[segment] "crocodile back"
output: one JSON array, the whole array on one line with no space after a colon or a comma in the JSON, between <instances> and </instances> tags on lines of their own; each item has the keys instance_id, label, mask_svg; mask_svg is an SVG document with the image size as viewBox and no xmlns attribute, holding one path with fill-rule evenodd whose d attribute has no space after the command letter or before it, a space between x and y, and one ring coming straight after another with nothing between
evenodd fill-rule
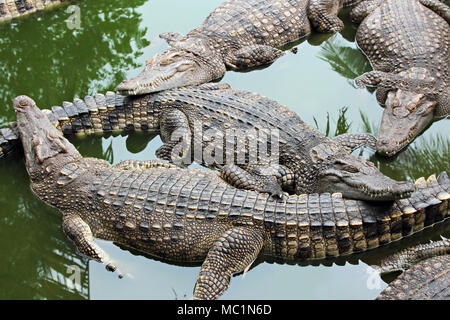
<instances>
[{"instance_id":1,"label":"crocodile back","mask_svg":"<svg viewBox=\"0 0 450 320\"><path fill-rule=\"evenodd\" d=\"M298 150L302 149L308 150L314 146L324 142L333 143L318 131L304 122L295 112L271 99L249 91L232 89L206 90L200 88L181 88L163 92L154 97L155 101L166 101L168 107L175 107L182 111L187 117L192 131L197 120L201 123L203 132L210 129L220 132L235 129L245 134L248 130L271 132L279 135L279 145L282 147L289 144L289 148Z\"/></svg>"},{"instance_id":2,"label":"crocodile back","mask_svg":"<svg viewBox=\"0 0 450 320\"><path fill-rule=\"evenodd\" d=\"M448 84L448 66L450 62L450 27L446 21L437 14L423 5L418 0L386 0L362 22L358 30L356 38L358 44L370 60L374 69L385 72L400 73L405 71L405 78L415 77L414 69L422 79L429 79L436 77Z\"/></svg>"},{"instance_id":3,"label":"crocodile back","mask_svg":"<svg viewBox=\"0 0 450 320\"><path fill-rule=\"evenodd\" d=\"M247 45L258 44L278 47L301 38L310 33L310 26L309 21L306 15L306 8L307 0L278 0L274 1L260 0L249 0L245 1L237 0L228 0L223 3L214 10L199 27L193 30L190 34L197 34L205 36L211 39L217 39L216 48L223 50L228 50L235 47L240 48L244 42Z\"/></svg>"}]
</instances>

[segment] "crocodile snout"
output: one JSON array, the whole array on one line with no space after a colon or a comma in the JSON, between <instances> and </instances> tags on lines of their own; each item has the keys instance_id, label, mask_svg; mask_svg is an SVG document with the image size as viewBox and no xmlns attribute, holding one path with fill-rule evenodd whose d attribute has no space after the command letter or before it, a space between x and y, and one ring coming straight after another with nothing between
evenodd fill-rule
<instances>
[{"instance_id":1,"label":"crocodile snout","mask_svg":"<svg viewBox=\"0 0 450 320\"><path fill-rule=\"evenodd\" d=\"M392 188L392 192L396 198L403 198L407 197L415 191L415 188L413 183L409 181L401 181L403 182L398 182L394 184Z\"/></svg>"},{"instance_id":2,"label":"crocodile snout","mask_svg":"<svg viewBox=\"0 0 450 320\"><path fill-rule=\"evenodd\" d=\"M134 80L124 80L118 85L117 90L121 91L122 90L131 90L135 89L136 83Z\"/></svg>"},{"instance_id":3,"label":"crocodile snout","mask_svg":"<svg viewBox=\"0 0 450 320\"><path fill-rule=\"evenodd\" d=\"M22 112L26 110L24 109L28 107L32 107L36 104L35 103L30 97L23 95L19 96L17 96L14 101L14 108L16 111L17 112Z\"/></svg>"}]
</instances>

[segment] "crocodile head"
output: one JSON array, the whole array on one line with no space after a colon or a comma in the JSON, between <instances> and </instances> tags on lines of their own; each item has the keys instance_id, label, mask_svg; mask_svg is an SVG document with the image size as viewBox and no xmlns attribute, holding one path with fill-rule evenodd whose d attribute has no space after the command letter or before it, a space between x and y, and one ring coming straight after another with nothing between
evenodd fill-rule
<instances>
[{"instance_id":1,"label":"crocodile head","mask_svg":"<svg viewBox=\"0 0 450 320\"><path fill-rule=\"evenodd\" d=\"M379 131L379 135L376 149L379 154L387 156L392 156L408 145L413 140L432 123L434 116L434 110L436 105L436 101L432 101L422 94L397 89L389 92L386 101L381 124Z\"/></svg>"},{"instance_id":2,"label":"crocodile head","mask_svg":"<svg viewBox=\"0 0 450 320\"><path fill-rule=\"evenodd\" d=\"M118 85L117 90L121 95L138 95L161 91L173 88L199 84L209 82L221 77L225 72L225 65L217 67L214 63L214 59L200 59L197 54L180 49L172 48L161 54L155 55L152 59L147 61L144 70L134 78L124 81Z\"/></svg>"},{"instance_id":3,"label":"crocodile head","mask_svg":"<svg viewBox=\"0 0 450 320\"><path fill-rule=\"evenodd\" d=\"M72 144L70 144L52 124L40 109L38 109L34 101L30 98L26 96L17 96L14 101L14 108L17 114L17 126L23 146L26 159L26 166L32 180L40 179L43 168L50 169L48 161L53 159L62 153L65 157L77 158L81 158L81 156Z\"/></svg>"},{"instance_id":4,"label":"crocodile head","mask_svg":"<svg viewBox=\"0 0 450 320\"><path fill-rule=\"evenodd\" d=\"M341 193L346 198L374 201L389 201L409 197L414 190L414 186L412 182L398 182L384 175L376 168L374 164L361 157L356 157L350 154L342 152L330 158L322 164L321 168L318 173L318 188L317 192L331 192Z\"/></svg>"}]
</instances>

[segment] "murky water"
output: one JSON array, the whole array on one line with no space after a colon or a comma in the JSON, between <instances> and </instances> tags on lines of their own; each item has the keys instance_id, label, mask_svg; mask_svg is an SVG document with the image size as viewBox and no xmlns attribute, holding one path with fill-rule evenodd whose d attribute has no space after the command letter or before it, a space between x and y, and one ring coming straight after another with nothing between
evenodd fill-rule
<instances>
[{"instance_id":1,"label":"murky water","mask_svg":"<svg viewBox=\"0 0 450 320\"><path fill-rule=\"evenodd\" d=\"M19 94L31 95L42 109L91 94L113 90L122 79L136 75L150 56L168 47L157 35L167 31L187 32L198 25L222 1L218 0L150 0L90 0L77 2L81 10L81 29L70 30L65 20L70 17L65 6L0 26L0 127L15 119L11 101ZM191 298L199 267L183 267L170 265L131 253L105 241L98 242L127 275L122 281L98 264L80 257L72 244L62 232L60 214L44 204L32 194L22 157L18 155L0 163L0 299L174 299ZM328 117L331 126L330 135L334 134L340 110L347 106L345 116L350 132L376 131L383 111L377 104L373 93L355 88L350 80L371 68L354 43L355 27L348 23L346 29L339 35L315 35L300 44L298 54L288 53L268 68L247 73L228 72L223 80L235 88L251 90L283 103L295 111L307 122L326 132ZM369 265L375 263L388 253L415 243L450 235L450 229L447 223L387 246L358 256L352 256L318 265L285 265L260 263L244 276L234 277L223 299L374 299L387 284L371 272ZM417 178L449 169L449 119L437 122L405 152L393 160L379 159L369 150L362 152L378 165L384 173L396 179ZM74 141L83 155L99 157L114 163L127 159L155 159L154 152L161 144L161 140L141 133L126 137L90 137Z\"/></svg>"}]
</instances>

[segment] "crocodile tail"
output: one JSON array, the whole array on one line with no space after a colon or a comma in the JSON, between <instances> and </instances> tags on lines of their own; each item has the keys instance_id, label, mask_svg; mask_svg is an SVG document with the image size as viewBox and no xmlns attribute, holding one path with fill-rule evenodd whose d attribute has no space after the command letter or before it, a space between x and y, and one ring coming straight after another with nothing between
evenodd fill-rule
<instances>
[{"instance_id":1,"label":"crocodile tail","mask_svg":"<svg viewBox=\"0 0 450 320\"><path fill-rule=\"evenodd\" d=\"M94 96L87 96L83 99L76 98L71 102L64 101L61 106L55 106L48 110L43 110L46 115L52 124L66 136L69 137L74 135L79 136L94 134L123 133L127 133L135 131L149 131L155 129L155 122L152 116L152 111L148 107L150 99L148 96L136 97L125 97L113 92L108 92L105 94L98 94ZM19 150L21 145L17 128L15 123L11 123L8 128L4 128L0 129L0 159L4 158L15 151Z\"/></svg>"},{"instance_id":2,"label":"crocodile tail","mask_svg":"<svg viewBox=\"0 0 450 320\"><path fill-rule=\"evenodd\" d=\"M64 0L46 0L18 1L4 0L0 0L0 23L7 21L20 16L24 16L40 10L62 4L64 4Z\"/></svg>"},{"instance_id":3,"label":"crocodile tail","mask_svg":"<svg viewBox=\"0 0 450 320\"><path fill-rule=\"evenodd\" d=\"M423 244L408 248L390 256L382 260L377 269L380 274L384 274L393 272L398 271L403 271L408 269L419 262L433 257L450 254L450 240L446 239L441 240Z\"/></svg>"},{"instance_id":4,"label":"crocodile tail","mask_svg":"<svg viewBox=\"0 0 450 320\"><path fill-rule=\"evenodd\" d=\"M259 195L255 204L245 203L241 213L250 210L248 216L252 217L254 223L263 223L273 231L273 238L276 256L284 261L293 261L331 257L365 251L410 235L436 223L444 220L449 217L450 181L448 175L444 172L438 178L434 175L427 179L421 178L415 182L415 191L410 198L387 202L374 202L346 199L339 193L308 194L289 196L285 203L277 202L259 201Z\"/></svg>"}]
</instances>

